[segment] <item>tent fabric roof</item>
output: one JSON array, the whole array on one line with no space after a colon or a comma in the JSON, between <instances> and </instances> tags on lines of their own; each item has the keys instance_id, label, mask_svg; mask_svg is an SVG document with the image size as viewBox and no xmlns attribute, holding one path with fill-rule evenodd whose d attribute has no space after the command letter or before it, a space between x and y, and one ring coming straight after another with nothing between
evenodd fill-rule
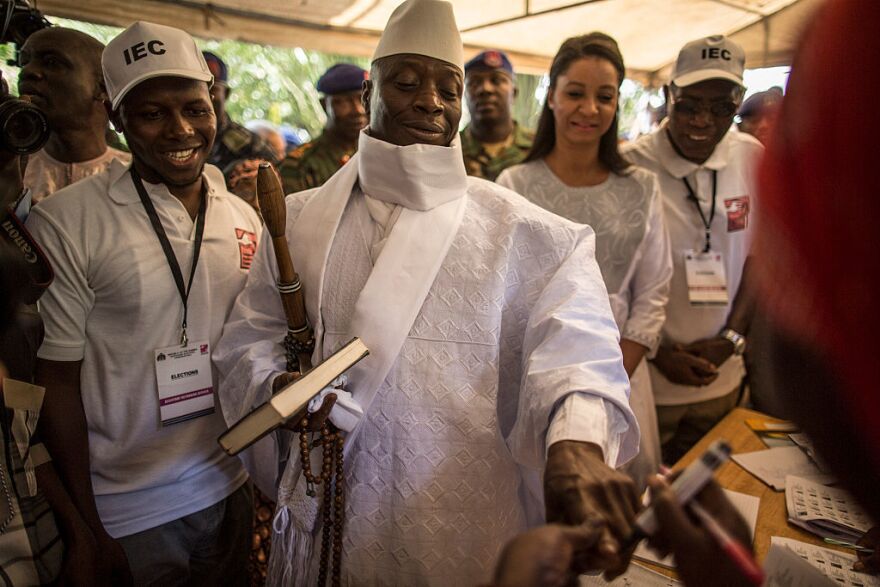
<instances>
[{"instance_id":1,"label":"tent fabric roof","mask_svg":"<svg viewBox=\"0 0 880 587\"><path fill-rule=\"evenodd\" d=\"M618 39L631 77L653 85L663 83L680 47L690 40L713 34L728 34L745 48L748 68L788 64L803 27L822 0L452 0L468 55L489 47L507 51L519 72L544 73L563 39L599 29ZM401 0L39 0L39 8L49 15L125 27L135 20L148 20L182 28L199 37L231 39L280 46L296 46L347 55L370 56L389 15Z\"/></svg>"}]
</instances>

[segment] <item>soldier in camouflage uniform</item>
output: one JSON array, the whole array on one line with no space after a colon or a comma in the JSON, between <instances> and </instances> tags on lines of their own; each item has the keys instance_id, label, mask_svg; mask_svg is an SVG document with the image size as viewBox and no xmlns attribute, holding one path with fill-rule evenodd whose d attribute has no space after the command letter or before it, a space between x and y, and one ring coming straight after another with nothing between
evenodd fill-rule
<instances>
[{"instance_id":1,"label":"soldier in camouflage uniform","mask_svg":"<svg viewBox=\"0 0 880 587\"><path fill-rule=\"evenodd\" d=\"M321 186L356 152L359 133L369 122L361 100L361 88L369 73L353 64L341 63L330 67L317 82L317 89L322 95L321 102L327 115L327 121L321 135L313 141L302 145L288 155L278 168L286 194Z\"/></svg>"},{"instance_id":2,"label":"soldier in camouflage uniform","mask_svg":"<svg viewBox=\"0 0 880 587\"><path fill-rule=\"evenodd\" d=\"M511 110L517 93L513 68L507 56L501 51L484 51L465 64L465 97L471 120L461 133L461 141L467 174L493 181L504 169L522 162L531 148L534 133L523 128L512 118Z\"/></svg>"},{"instance_id":3,"label":"soldier in camouflage uniform","mask_svg":"<svg viewBox=\"0 0 880 587\"><path fill-rule=\"evenodd\" d=\"M251 190L245 195L238 183L247 181L251 176L255 177L256 161L263 160L276 164L280 161L273 149L258 135L230 119L225 109L225 104L230 92L228 84L228 69L225 63L215 54L205 51L203 55L214 78L214 84L210 90L212 101L217 119L217 133L210 157L208 162L220 168L226 178L228 188L251 204Z\"/></svg>"}]
</instances>

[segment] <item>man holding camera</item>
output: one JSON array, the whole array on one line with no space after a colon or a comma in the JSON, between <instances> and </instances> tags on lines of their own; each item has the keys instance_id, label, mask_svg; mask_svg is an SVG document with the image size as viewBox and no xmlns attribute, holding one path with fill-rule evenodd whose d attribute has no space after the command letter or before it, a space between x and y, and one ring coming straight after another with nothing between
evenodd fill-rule
<instances>
[{"instance_id":1,"label":"man holding camera","mask_svg":"<svg viewBox=\"0 0 880 587\"><path fill-rule=\"evenodd\" d=\"M40 149L45 141L46 119L35 107L8 95L8 86L0 74L0 102L6 124L0 138L0 289L5 294L0 297L0 475L5 480L0 491L0 574L8 585L52 584L61 577L95 577L98 554L92 535L59 478L48 453L36 432L45 390L32 384L37 351L43 336L43 324L35 304L53 279L52 266L23 223L30 210L30 191L23 187L22 175L25 155Z\"/></svg>"},{"instance_id":2,"label":"man holding camera","mask_svg":"<svg viewBox=\"0 0 880 587\"><path fill-rule=\"evenodd\" d=\"M76 30L54 27L34 32L21 48L19 62L21 69L19 80L19 93L30 97L30 101L44 112L49 124L50 136L44 148L29 158L24 180L25 185L31 189L34 204L62 188L106 169L115 158L127 163L130 159L129 154L107 146L108 116L103 103L106 98L100 60L104 45L90 36Z\"/></svg>"}]
</instances>

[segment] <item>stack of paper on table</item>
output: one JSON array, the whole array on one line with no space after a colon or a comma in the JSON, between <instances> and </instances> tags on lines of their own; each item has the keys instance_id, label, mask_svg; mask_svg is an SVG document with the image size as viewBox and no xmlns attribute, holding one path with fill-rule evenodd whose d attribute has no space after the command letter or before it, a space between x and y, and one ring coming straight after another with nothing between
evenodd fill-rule
<instances>
[{"instance_id":1,"label":"stack of paper on table","mask_svg":"<svg viewBox=\"0 0 880 587\"><path fill-rule=\"evenodd\" d=\"M823 574L806 560L802 559L795 551L776 543L771 543L770 549L764 561L763 569L765 574L765 580L762 587L836 587L836 583Z\"/></svg>"},{"instance_id":2,"label":"stack of paper on table","mask_svg":"<svg viewBox=\"0 0 880 587\"><path fill-rule=\"evenodd\" d=\"M752 538L753 540L757 521L760 498L749 495L724 489L724 493L748 524ZM643 542L635 549L634 557L645 561L650 562L672 569L675 567L674 561L671 555L661 559Z\"/></svg>"},{"instance_id":3,"label":"stack of paper on table","mask_svg":"<svg viewBox=\"0 0 880 587\"><path fill-rule=\"evenodd\" d=\"M880 577L856 572L852 570L853 563L857 560L856 555L846 552L842 552L817 546L791 539L774 536L771 540L771 547L779 545L787 548L806 561L836 583L845 587L880 587Z\"/></svg>"},{"instance_id":4,"label":"stack of paper on table","mask_svg":"<svg viewBox=\"0 0 880 587\"><path fill-rule=\"evenodd\" d=\"M626 573L610 582L606 582L600 575L594 576L584 575L580 577L580 587L588 587L596 585L614 587L677 587L683 585L683 583L675 579L667 577L661 574L641 566L636 563L632 563Z\"/></svg>"},{"instance_id":5,"label":"stack of paper on table","mask_svg":"<svg viewBox=\"0 0 880 587\"><path fill-rule=\"evenodd\" d=\"M811 480L793 476L787 476L785 495L789 522L819 536L852 542L856 541L873 525L866 514L855 502L851 495L843 489L827 487Z\"/></svg>"},{"instance_id":6,"label":"stack of paper on table","mask_svg":"<svg viewBox=\"0 0 880 587\"><path fill-rule=\"evenodd\" d=\"M759 451L732 455L732 459L747 471L777 491L783 491L785 487L785 477L790 474L822 483L833 483L835 480L833 476L823 473L797 445L791 447L780 447Z\"/></svg>"}]
</instances>

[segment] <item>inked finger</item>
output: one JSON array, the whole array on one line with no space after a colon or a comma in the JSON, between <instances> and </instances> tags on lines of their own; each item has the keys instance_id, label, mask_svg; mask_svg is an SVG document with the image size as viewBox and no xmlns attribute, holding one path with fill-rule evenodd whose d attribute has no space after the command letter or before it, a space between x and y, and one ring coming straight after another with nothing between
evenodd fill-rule
<instances>
[{"instance_id":1,"label":"inked finger","mask_svg":"<svg viewBox=\"0 0 880 587\"><path fill-rule=\"evenodd\" d=\"M588 572L602 571L615 568L619 565L618 548L617 542L607 527L603 526L599 530L599 534L594 544L586 549L576 549L573 554L572 561L572 568L576 573L581 574Z\"/></svg>"},{"instance_id":2,"label":"inked finger","mask_svg":"<svg viewBox=\"0 0 880 587\"><path fill-rule=\"evenodd\" d=\"M620 544L613 534L607 526L601 532L597 545L597 550L601 558L605 559L608 563L602 567L607 569L616 567L619 562Z\"/></svg>"},{"instance_id":3,"label":"inked finger","mask_svg":"<svg viewBox=\"0 0 880 587\"><path fill-rule=\"evenodd\" d=\"M637 547L637 543L620 553L619 558L620 562L618 566L615 568L607 570L604 576L606 581L610 582L626 572L630 564L634 552Z\"/></svg>"}]
</instances>

